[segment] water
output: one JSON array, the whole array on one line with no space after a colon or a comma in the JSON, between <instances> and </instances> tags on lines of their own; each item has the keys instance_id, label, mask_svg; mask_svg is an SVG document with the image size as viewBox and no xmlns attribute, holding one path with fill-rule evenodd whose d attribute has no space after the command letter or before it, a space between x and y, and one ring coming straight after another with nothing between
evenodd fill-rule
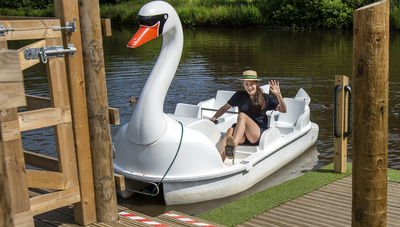
<instances>
[{"instance_id":1,"label":"water","mask_svg":"<svg viewBox=\"0 0 400 227\"><path fill-rule=\"evenodd\" d=\"M243 29L189 28L184 30L184 46L181 61L166 98L164 108L165 113L172 113L177 102L194 104L213 97L217 90L235 90L242 89L242 84L238 79L243 71L250 69L256 70L265 83L271 79L279 80L283 97L295 96L299 88L305 89L311 97L311 120L319 125L320 129L318 140L312 148L294 162L245 192L223 199L191 205L166 206L157 198L135 196L126 200L119 198L119 203L125 205L134 210L152 215L173 209L195 215L214 209L219 206L232 202L240 198L288 179L298 176L303 172L315 169L333 162L333 111L322 107L322 105L332 104L335 75L348 75L351 86L352 70L352 59L353 37L352 32L344 31L307 31ZM104 45L109 105L120 110L121 126L129 121L134 107L129 105L129 96L138 97L143 86L158 56L163 38L156 39L136 49L130 49L125 46L138 28L134 26L113 26L113 36L103 38ZM390 42L389 126L388 161L389 168L400 169L399 147L400 143L400 119L399 114L400 100L400 66L399 62L400 40L400 33L391 33ZM24 149L49 155L56 156L54 143L49 142L48 137L53 137L52 128L23 132ZM30 94L48 96L48 89L45 68L43 64L24 71L26 92ZM350 135L348 142L348 161L352 159L352 140ZM8 45L11 50L25 44L16 42ZM112 134L114 137L120 126L111 126Z\"/></svg>"}]
</instances>

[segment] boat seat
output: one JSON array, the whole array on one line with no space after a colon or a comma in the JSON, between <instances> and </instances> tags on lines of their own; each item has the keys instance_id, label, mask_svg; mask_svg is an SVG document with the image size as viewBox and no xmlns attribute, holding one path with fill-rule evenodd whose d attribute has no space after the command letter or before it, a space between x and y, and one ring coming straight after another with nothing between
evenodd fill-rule
<instances>
[{"instance_id":1,"label":"boat seat","mask_svg":"<svg viewBox=\"0 0 400 227\"><path fill-rule=\"evenodd\" d=\"M182 123L185 127L190 128L194 130L196 130L200 132L210 139L210 140L215 146L221 139L221 134L220 132L214 123L208 120L182 116L180 116L173 114L166 114L173 119Z\"/></svg>"},{"instance_id":2,"label":"boat seat","mask_svg":"<svg viewBox=\"0 0 400 227\"><path fill-rule=\"evenodd\" d=\"M188 104L182 103L178 103L176 106L175 110L174 115L187 117L194 118L200 118L200 114L201 109L199 106L195 105Z\"/></svg>"},{"instance_id":3,"label":"boat seat","mask_svg":"<svg viewBox=\"0 0 400 227\"><path fill-rule=\"evenodd\" d=\"M234 91L218 90L216 96L215 101L213 106L214 107L212 108L217 110L226 104L235 92ZM233 111L235 110L231 110L229 111Z\"/></svg>"},{"instance_id":4,"label":"boat seat","mask_svg":"<svg viewBox=\"0 0 400 227\"><path fill-rule=\"evenodd\" d=\"M282 134L288 134L294 131L296 127L296 124L300 116L304 113L305 113L307 101L306 100L294 98L284 98L285 103L287 108L287 112L285 113L280 113L276 111L270 111L266 114L270 116L269 121L269 127L274 127L279 128Z\"/></svg>"},{"instance_id":5,"label":"boat seat","mask_svg":"<svg viewBox=\"0 0 400 227\"><path fill-rule=\"evenodd\" d=\"M282 137L282 135L279 129L274 127L273 127L263 132L263 133L260 138L259 146L259 150L263 150L265 151L267 150L267 146L271 145L274 143L279 141Z\"/></svg>"},{"instance_id":6,"label":"boat seat","mask_svg":"<svg viewBox=\"0 0 400 227\"><path fill-rule=\"evenodd\" d=\"M204 108L202 105L200 117L207 118L211 118L215 113L220 108L226 104L235 92L234 91L218 90L213 104L211 108ZM236 116L237 111L238 113L238 107L233 107L229 109L228 108L228 112L221 116L218 120L220 122L224 122L228 119L234 115ZM235 113L231 113L234 112L236 112Z\"/></svg>"},{"instance_id":7,"label":"boat seat","mask_svg":"<svg viewBox=\"0 0 400 227\"><path fill-rule=\"evenodd\" d=\"M264 85L260 86L260 87L263 92L264 93L269 94L270 89L270 85L268 84Z\"/></svg>"}]
</instances>

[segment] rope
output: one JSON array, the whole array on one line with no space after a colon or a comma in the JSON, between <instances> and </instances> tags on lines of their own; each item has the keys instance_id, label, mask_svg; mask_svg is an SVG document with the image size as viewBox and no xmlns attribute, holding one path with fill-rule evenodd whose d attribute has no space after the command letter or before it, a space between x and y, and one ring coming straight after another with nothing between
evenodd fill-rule
<instances>
[{"instance_id":1,"label":"rope","mask_svg":"<svg viewBox=\"0 0 400 227\"><path fill-rule=\"evenodd\" d=\"M180 123L181 127L181 135L179 145L174 158L173 159L170 165L162 178L157 184L157 185L150 194L153 194L156 189L156 188L160 187L159 186L162 182L171 168L173 164L175 161L180 149L182 143L183 135L184 130L183 125L179 120L178 122ZM142 191L144 192L147 190Z\"/></svg>"}]
</instances>

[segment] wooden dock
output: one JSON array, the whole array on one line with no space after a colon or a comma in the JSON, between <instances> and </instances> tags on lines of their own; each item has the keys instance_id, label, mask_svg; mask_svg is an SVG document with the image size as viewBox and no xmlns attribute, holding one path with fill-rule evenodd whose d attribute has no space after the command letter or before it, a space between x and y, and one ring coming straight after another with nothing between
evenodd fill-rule
<instances>
[{"instance_id":1,"label":"wooden dock","mask_svg":"<svg viewBox=\"0 0 400 227\"><path fill-rule=\"evenodd\" d=\"M351 226L352 198L352 176L349 176L322 187L314 191L304 195L296 199L290 201L263 213L248 221L239 225L239 227L275 226L283 227L288 226L308 226L306 227L316 226L320 227L327 226L331 227L336 226L340 227ZM388 227L400 226L400 183L388 182L387 223Z\"/></svg>"},{"instance_id":2,"label":"wooden dock","mask_svg":"<svg viewBox=\"0 0 400 227\"><path fill-rule=\"evenodd\" d=\"M175 211L171 211L160 215L156 217L152 217L132 211L122 206L118 206L119 220L112 222L104 223L106 222L96 222L86 226L87 227L149 227L153 226L162 227L170 227L183 226L191 227L195 226L216 227L223 227L223 226L203 220ZM74 219L73 205L65 207L35 216L34 219L35 227L52 227L56 226L71 227L77 227L82 225L75 224Z\"/></svg>"},{"instance_id":3,"label":"wooden dock","mask_svg":"<svg viewBox=\"0 0 400 227\"><path fill-rule=\"evenodd\" d=\"M349 176L322 187L316 190L281 205L263 213L246 222L242 223L237 227L280 226L278 227L311 226L339 226L337 227L351 226L352 194L352 177ZM137 226L220 226L222 226L174 211L167 212L156 217L152 217L132 211L122 206L118 206L119 220L111 223L101 223L99 222L87 225L91 227L114 227ZM65 207L35 216L34 219L36 227L42 227L61 226L65 227L72 226L81 226L74 223L74 218L73 205ZM400 183L388 182L388 189L387 226L400 226L400 219L398 215L400 212ZM41 194L41 190L30 190L31 196L37 194ZM150 221L148 225L145 221Z\"/></svg>"},{"instance_id":4,"label":"wooden dock","mask_svg":"<svg viewBox=\"0 0 400 227\"><path fill-rule=\"evenodd\" d=\"M149 227L153 226L162 227L168 227L185 226L189 227L193 226L214 227L223 227L223 226L203 220L175 211L171 211L161 214L156 217L152 217L138 213L122 206L117 206L119 219L117 221L109 222L96 222L85 226L88 227ZM52 227L56 226L71 227L83 226L75 223L74 210L73 204L44 213L40 214L34 216L34 223L35 227ZM29 190L29 196L34 197L54 192L49 190L37 189L34 188Z\"/></svg>"}]
</instances>

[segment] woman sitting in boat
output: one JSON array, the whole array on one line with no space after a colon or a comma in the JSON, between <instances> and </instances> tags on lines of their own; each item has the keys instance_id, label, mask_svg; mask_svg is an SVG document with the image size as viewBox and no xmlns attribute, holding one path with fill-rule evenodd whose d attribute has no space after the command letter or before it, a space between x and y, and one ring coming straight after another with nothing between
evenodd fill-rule
<instances>
[{"instance_id":1,"label":"woman sitting in boat","mask_svg":"<svg viewBox=\"0 0 400 227\"><path fill-rule=\"evenodd\" d=\"M223 161L227 158L232 159L234 158L236 146L240 144L246 144L256 146L259 144L259 140L262 134L268 127L268 118L265 111L272 110L276 110L283 113L286 113L287 109L279 88L279 82L272 80L269 83L271 92L275 95L277 99L273 98L271 95L263 93L258 83L261 79L257 79L257 72L252 70L243 71L243 77L242 79L245 91L237 91L224 106L221 107L210 120L214 121L225 113L229 109L235 106L238 106L239 112L236 124L232 125L227 131L221 145L220 154Z\"/></svg>"}]
</instances>

